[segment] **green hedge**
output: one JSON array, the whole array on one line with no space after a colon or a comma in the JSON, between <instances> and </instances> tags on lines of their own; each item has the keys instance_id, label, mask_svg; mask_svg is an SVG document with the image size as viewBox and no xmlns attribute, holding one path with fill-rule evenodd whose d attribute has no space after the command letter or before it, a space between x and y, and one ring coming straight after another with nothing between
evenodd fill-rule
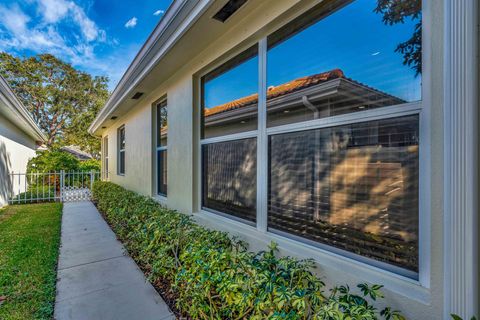
<instances>
[{"instance_id":1,"label":"green hedge","mask_svg":"<svg viewBox=\"0 0 480 320\"><path fill-rule=\"evenodd\" d=\"M399 312L388 308L379 311L374 305L376 300L383 297L379 285L360 284L352 292L348 286L340 286L326 292L323 282L312 271L314 264L312 260L300 260L289 257L277 257L276 252L276 245L272 244L266 251L256 252L249 252L245 243L233 238L223 232L209 230L194 223L191 217L165 208L150 198L141 196L109 182L95 182L93 189L93 196L99 209L105 216L131 255L146 272L151 282L169 288L168 295L175 297L176 306L181 313L196 319L381 319L404 319Z\"/></svg>"}]
</instances>

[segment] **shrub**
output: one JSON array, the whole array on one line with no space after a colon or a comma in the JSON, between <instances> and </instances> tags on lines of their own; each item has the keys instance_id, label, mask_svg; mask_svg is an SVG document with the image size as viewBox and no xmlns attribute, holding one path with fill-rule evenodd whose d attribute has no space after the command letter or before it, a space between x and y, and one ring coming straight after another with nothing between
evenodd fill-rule
<instances>
[{"instance_id":1,"label":"shrub","mask_svg":"<svg viewBox=\"0 0 480 320\"><path fill-rule=\"evenodd\" d=\"M90 159L88 160L87 160L79 162L78 169L78 171L101 171L101 165L99 160L94 159Z\"/></svg>"},{"instance_id":2,"label":"shrub","mask_svg":"<svg viewBox=\"0 0 480 320\"><path fill-rule=\"evenodd\" d=\"M36 156L29 160L27 167L27 173L34 172L57 172L63 170L67 172L72 171L100 171L101 169L100 161L93 159L83 161L79 161L76 157L69 153L56 149L37 152Z\"/></svg>"},{"instance_id":3,"label":"shrub","mask_svg":"<svg viewBox=\"0 0 480 320\"><path fill-rule=\"evenodd\" d=\"M50 202L56 200L57 191L53 185L30 185L27 190L27 191L20 193L13 198L11 200L13 204L18 204L36 202Z\"/></svg>"},{"instance_id":4,"label":"shrub","mask_svg":"<svg viewBox=\"0 0 480 320\"><path fill-rule=\"evenodd\" d=\"M400 313L389 308L379 310L372 304L379 298L383 298L380 285L358 284L358 293L352 292L348 286L334 287L328 295L324 291L324 283L313 273L314 261L277 256L276 244L272 243L267 250L255 253L248 251L245 243L237 239L229 237L226 233L207 229L195 224L191 217L162 207L151 198L141 196L109 182L95 182L93 189L93 196L99 209L105 216L132 256L144 270L152 283L167 283L171 295L176 296L176 307L183 313L195 319L265 319L405 319Z\"/></svg>"},{"instance_id":5,"label":"shrub","mask_svg":"<svg viewBox=\"0 0 480 320\"><path fill-rule=\"evenodd\" d=\"M27 166L27 173L34 172L51 172L63 170L68 171L74 171L78 169L79 164L79 160L71 154L58 150L37 151L37 155L29 160Z\"/></svg>"}]
</instances>

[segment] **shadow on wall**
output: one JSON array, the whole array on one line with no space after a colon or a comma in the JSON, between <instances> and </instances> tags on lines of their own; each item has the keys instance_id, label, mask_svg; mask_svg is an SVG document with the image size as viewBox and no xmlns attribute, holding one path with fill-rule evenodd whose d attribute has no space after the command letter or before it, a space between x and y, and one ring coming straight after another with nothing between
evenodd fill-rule
<instances>
[{"instance_id":1,"label":"shadow on wall","mask_svg":"<svg viewBox=\"0 0 480 320\"><path fill-rule=\"evenodd\" d=\"M5 143L0 141L0 206L5 205L8 201L8 195L13 193L13 188L12 183L9 177L11 167L10 156L6 149Z\"/></svg>"}]
</instances>

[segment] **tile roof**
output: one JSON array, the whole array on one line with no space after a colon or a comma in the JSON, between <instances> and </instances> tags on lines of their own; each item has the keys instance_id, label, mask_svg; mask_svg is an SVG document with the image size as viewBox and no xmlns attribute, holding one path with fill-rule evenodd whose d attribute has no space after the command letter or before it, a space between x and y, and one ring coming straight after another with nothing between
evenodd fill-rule
<instances>
[{"instance_id":1,"label":"tile roof","mask_svg":"<svg viewBox=\"0 0 480 320\"><path fill-rule=\"evenodd\" d=\"M286 83L276 86L268 88L267 95L267 99L270 99L285 95L320 83L339 78L345 78L343 71L339 69L335 69L330 71L295 79ZM204 110L206 117L254 104L258 102L258 94L253 94L227 103Z\"/></svg>"},{"instance_id":2,"label":"tile roof","mask_svg":"<svg viewBox=\"0 0 480 320\"><path fill-rule=\"evenodd\" d=\"M86 160L94 158L92 156L92 155L86 152L81 150L80 147L74 145L70 145L68 146L64 146L59 149L66 152L67 152L73 155L79 159L82 160Z\"/></svg>"}]
</instances>

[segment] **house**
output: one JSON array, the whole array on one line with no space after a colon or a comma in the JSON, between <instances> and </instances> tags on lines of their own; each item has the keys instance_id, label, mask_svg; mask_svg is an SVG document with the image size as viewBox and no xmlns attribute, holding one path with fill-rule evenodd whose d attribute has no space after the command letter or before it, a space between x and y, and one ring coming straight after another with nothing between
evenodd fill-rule
<instances>
[{"instance_id":1,"label":"house","mask_svg":"<svg viewBox=\"0 0 480 320\"><path fill-rule=\"evenodd\" d=\"M248 242L252 249L262 249L273 240L278 243L281 254L314 259L323 278L330 284L369 282L383 284L387 302L412 319L448 319L451 312L466 318L478 313L478 226L478 3L473 0L459 1L405 0L406 11L369 0L261 1L247 0L189 1L175 0L133 61L88 131L102 139L102 164L105 178L126 188L154 198L169 207L190 214L201 224L237 235Z\"/></svg>"},{"instance_id":2,"label":"house","mask_svg":"<svg viewBox=\"0 0 480 320\"><path fill-rule=\"evenodd\" d=\"M29 113L15 95L4 79L0 76L0 181L3 181L0 185L0 208L7 203L9 195L14 195L19 193L25 191L25 177L22 175L14 176L15 182L15 190L13 190L12 182L10 174L20 173L25 174L28 160L35 156L35 151L46 139L42 132Z\"/></svg>"},{"instance_id":3,"label":"house","mask_svg":"<svg viewBox=\"0 0 480 320\"><path fill-rule=\"evenodd\" d=\"M92 155L82 150L77 146L71 145L67 146L64 146L59 149L72 155L79 160L82 161L93 159Z\"/></svg>"}]
</instances>

